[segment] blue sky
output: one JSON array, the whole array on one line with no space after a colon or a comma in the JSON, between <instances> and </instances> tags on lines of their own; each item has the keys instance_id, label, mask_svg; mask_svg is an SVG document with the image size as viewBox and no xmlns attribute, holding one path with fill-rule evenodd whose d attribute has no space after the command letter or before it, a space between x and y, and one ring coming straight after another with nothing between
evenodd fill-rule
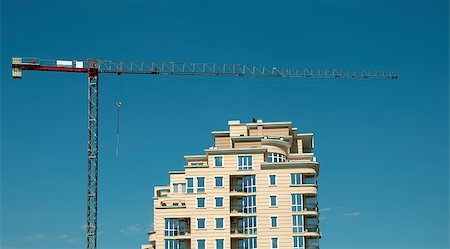
<instances>
[{"instance_id":1,"label":"blue sky","mask_svg":"<svg viewBox=\"0 0 450 249\"><path fill-rule=\"evenodd\" d=\"M11 56L33 56L52 59L106 59L234 63L294 67L398 70L399 80L249 79L236 78L100 75L100 118L99 221L98 248L131 249L146 241L146 233L152 222L152 187L168 183L167 170L182 170L184 154L199 154L213 143L210 131L227 129L227 120L238 119L249 121L253 116L269 121L291 121L302 131L315 133L317 157L321 164L319 205L322 209L320 226L324 236L320 246L325 249L420 248L438 249L449 248L449 128L449 8L448 1L355 1L195 1L191 2L177 1L48 1L3 0L1 7L1 248L81 248L85 246L84 229L86 206L86 134L87 80L84 74L25 72L22 80L12 80L10 74ZM116 95L122 100L120 158L115 158L115 108Z\"/></svg>"}]
</instances>

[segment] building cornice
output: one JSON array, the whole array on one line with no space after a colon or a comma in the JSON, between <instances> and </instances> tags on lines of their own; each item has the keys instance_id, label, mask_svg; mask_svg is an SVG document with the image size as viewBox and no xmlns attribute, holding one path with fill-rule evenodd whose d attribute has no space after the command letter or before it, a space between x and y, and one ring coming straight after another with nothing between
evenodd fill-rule
<instances>
[{"instance_id":1,"label":"building cornice","mask_svg":"<svg viewBox=\"0 0 450 249\"><path fill-rule=\"evenodd\" d=\"M266 139L262 139L261 142L262 145L269 145L273 146L280 147L285 150L288 151L291 146L290 142L284 141L284 140Z\"/></svg>"},{"instance_id":2,"label":"building cornice","mask_svg":"<svg viewBox=\"0 0 450 249\"><path fill-rule=\"evenodd\" d=\"M308 168L313 169L316 171L317 175L319 175L320 163L311 161L308 161L304 162L289 162L269 163L261 163L261 169L270 169L299 168Z\"/></svg>"},{"instance_id":3,"label":"building cornice","mask_svg":"<svg viewBox=\"0 0 450 249\"><path fill-rule=\"evenodd\" d=\"M293 137L289 136L232 136L234 137L230 137L233 142L238 141L259 141L263 139L278 140L281 138L285 141L291 141Z\"/></svg>"},{"instance_id":4,"label":"building cornice","mask_svg":"<svg viewBox=\"0 0 450 249\"><path fill-rule=\"evenodd\" d=\"M264 122L260 123L248 123L244 125L251 126L256 126L273 127L286 127L291 128L292 126L292 122Z\"/></svg>"},{"instance_id":5,"label":"building cornice","mask_svg":"<svg viewBox=\"0 0 450 249\"><path fill-rule=\"evenodd\" d=\"M201 160L199 161L207 160L207 156L205 155L188 155L184 156L184 159L187 161L196 161Z\"/></svg>"},{"instance_id":6,"label":"building cornice","mask_svg":"<svg viewBox=\"0 0 450 249\"><path fill-rule=\"evenodd\" d=\"M229 148L227 149L206 149L204 150L206 154L211 155L215 155L234 154L261 154L266 152L268 150L265 148Z\"/></svg>"},{"instance_id":7,"label":"building cornice","mask_svg":"<svg viewBox=\"0 0 450 249\"><path fill-rule=\"evenodd\" d=\"M207 164L204 164L200 165L185 165L184 168L207 168L210 166Z\"/></svg>"},{"instance_id":8,"label":"building cornice","mask_svg":"<svg viewBox=\"0 0 450 249\"><path fill-rule=\"evenodd\" d=\"M169 174L185 174L185 171L169 171Z\"/></svg>"}]
</instances>

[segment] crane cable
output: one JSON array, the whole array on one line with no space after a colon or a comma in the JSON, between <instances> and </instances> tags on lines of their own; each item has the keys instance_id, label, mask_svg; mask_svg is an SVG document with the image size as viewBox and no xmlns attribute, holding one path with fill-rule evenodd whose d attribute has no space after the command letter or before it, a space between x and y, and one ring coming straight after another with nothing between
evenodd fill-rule
<instances>
[{"instance_id":1,"label":"crane cable","mask_svg":"<svg viewBox=\"0 0 450 249\"><path fill-rule=\"evenodd\" d=\"M120 133L120 107L122 103L121 103L119 95L120 93L120 87L118 82L116 82L116 100L117 112L116 131L116 157L117 159L119 155L119 151Z\"/></svg>"},{"instance_id":2,"label":"crane cable","mask_svg":"<svg viewBox=\"0 0 450 249\"><path fill-rule=\"evenodd\" d=\"M119 154L119 143L120 135L119 131L120 131L119 127L120 123L120 110L121 102L119 101L116 102L117 108L117 120L116 137L116 158L118 158Z\"/></svg>"}]
</instances>

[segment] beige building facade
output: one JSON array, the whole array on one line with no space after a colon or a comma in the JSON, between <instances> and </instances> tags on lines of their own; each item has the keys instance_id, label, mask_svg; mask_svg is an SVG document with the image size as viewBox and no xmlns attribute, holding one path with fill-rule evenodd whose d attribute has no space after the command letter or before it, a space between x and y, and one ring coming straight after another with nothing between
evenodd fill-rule
<instances>
[{"instance_id":1,"label":"beige building facade","mask_svg":"<svg viewBox=\"0 0 450 249\"><path fill-rule=\"evenodd\" d=\"M170 185L154 187L154 231L149 231L149 243L141 246L142 249L304 249L318 249L320 237L317 202L319 166L314 154L314 138L312 133L299 133L297 128L293 128L291 122L264 122L260 120L254 120L250 123L243 123L237 120L228 122L229 131L213 131L214 146L204 150L202 154L185 156L186 164L183 171L170 171Z\"/></svg>"}]
</instances>

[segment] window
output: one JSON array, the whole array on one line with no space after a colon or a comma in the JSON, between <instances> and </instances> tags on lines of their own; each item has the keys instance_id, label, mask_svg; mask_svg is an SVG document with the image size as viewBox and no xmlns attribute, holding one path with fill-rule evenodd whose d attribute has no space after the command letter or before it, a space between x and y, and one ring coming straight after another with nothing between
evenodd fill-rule
<instances>
[{"instance_id":1,"label":"window","mask_svg":"<svg viewBox=\"0 0 450 249\"><path fill-rule=\"evenodd\" d=\"M252 156L238 156L238 170L252 170Z\"/></svg>"},{"instance_id":2,"label":"window","mask_svg":"<svg viewBox=\"0 0 450 249\"><path fill-rule=\"evenodd\" d=\"M245 213L256 213L256 196L252 195L254 196L244 196L242 204L244 214Z\"/></svg>"},{"instance_id":3,"label":"window","mask_svg":"<svg viewBox=\"0 0 450 249\"><path fill-rule=\"evenodd\" d=\"M314 176L304 176L304 180L303 184L310 184L314 185L317 184L316 177Z\"/></svg>"},{"instance_id":4,"label":"window","mask_svg":"<svg viewBox=\"0 0 450 249\"><path fill-rule=\"evenodd\" d=\"M206 227L205 218L197 218L197 229L205 229Z\"/></svg>"},{"instance_id":5,"label":"window","mask_svg":"<svg viewBox=\"0 0 450 249\"><path fill-rule=\"evenodd\" d=\"M274 216L270 217L270 227L273 228L277 228L278 226L278 218L277 216Z\"/></svg>"},{"instance_id":6,"label":"window","mask_svg":"<svg viewBox=\"0 0 450 249\"><path fill-rule=\"evenodd\" d=\"M204 239L197 239L197 249L206 249L206 240Z\"/></svg>"},{"instance_id":7,"label":"window","mask_svg":"<svg viewBox=\"0 0 450 249\"><path fill-rule=\"evenodd\" d=\"M223 177L221 176L216 176L215 179L215 187L223 187Z\"/></svg>"},{"instance_id":8,"label":"window","mask_svg":"<svg viewBox=\"0 0 450 249\"><path fill-rule=\"evenodd\" d=\"M256 216L250 216L248 217L244 217L243 221L243 225L244 231L242 231L246 234L256 234L257 232L257 221Z\"/></svg>"},{"instance_id":9,"label":"window","mask_svg":"<svg viewBox=\"0 0 450 249\"><path fill-rule=\"evenodd\" d=\"M269 175L269 186L273 186L277 185L277 180L276 175Z\"/></svg>"},{"instance_id":10,"label":"window","mask_svg":"<svg viewBox=\"0 0 450 249\"><path fill-rule=\"evenodd\" d=\"M302 174L298 173L291 173L291 185L301 185L302 183Z\"/></svg>"},{"instance_id":11,"label":"window","mask_svg":"<svg viewBox=\"0 0 450 249\"><path fill-rule=\"evenodd\" d=\"M165 239L165 249L182 249L186 248L186 243L183 241L182 241L175 239Z\"/></svg>"},{"instance_id":12,"label":"window","mask_svg":"<svg viewBox=\"0 0 450 249\"><path fill-rule=\"evenodd\" d=\"M306 244L308 248L309 249L319 249L319 242L318 238L306 238Z\"/></svg>"},{"instance_id":13,"label":"window","mask_svg":"<svg viewBox=\"0 0 450 249\"><path fill-rule=\"evenodd\" d=\"M205 193L205 177L197 177L197 193Z\"/></svg>"},{"instance_id":14,"label":"window","mask_svg":"<svg viewBox=\"0 0 450 249\"><path fill-rule=\"evenodd\" d=\"M249 176L244 176L243 181L243 191L246 193L251 193L256 192L256 177L255 175L251 175Z\"/></svg>"},{"instance_id":15,"label":"window","mask_svg":"<svg viewBox=\"0 0 450 249\"><path fill-rule=\"evenodd\" d=\"M175 236L177 235L178 221L177 219L165 219L165 226L164 235L167 236Z\"/></svg>"},{"instance_id":16,"label":"window","mask_svg":"<svg viewBox=\"0 0 450 249\"><path fill-rule=\"evenodd\" d=\"M317 211L317 197L315 196L306 196L305 199L305 204L307 211Z\"/></svg>"},{"instance_id":17,"label":"window","mask_svg":"<svg viewBox=\"0 0 450 249\"><path fill-rule=\"evenodd\" d=\"M282 154L278 153L268 153L268 162L270 163L285 162L286 160L286 156Z\"/></svg>"},{"instance_id":18,"label":"window","mask_svg":"<svg viewBox=\"0 0 450 249\"><path fill-rule=\"evenodd\" d=\"M305 223L305 227L308 231L309 232L319 232L318 225L318 221L317 217L306 217Z\"/></svg>"},{"instance_id":19,"label":"window","mask_svg":"<svg viewBox=\"0 0 450 249\"><path fill-rule=\"evenodd\" d=\"M219 156L221 157L214 157L215 167L223 167L223 157Z\"/></svg>"},{"instance_id":20,"label":"window","mask_svg":"<svg viewBox=\"0 0 450 249\"><path fill-rule=\"evenodd\" d=\"M271 195L270 198L270 207L277 207L278 203L277 205L277 196L273 195Z\"/></svg>"},{"instance_id":21,"label":"window","mask_svg":"<svg viewBox=\"0 0 450 249\"><path fill-rule=\"evenodd\" d=\"M223 201L223 197L215 197L215 207L224 207Z\"/></svg>"},{"instance_id":22,"label":"window","mask_svg":"<svg viewBox=\"0 0 450 249\"><path fill-rule=\"evenodd\" d=\"M182 193L186 193L186 183L179 184L181 185L181 191Z\"/></svg>"},{"instance_id":23,"label":"window","mask_svg":"<svg viewBox=\"0 0 450 249\"><path fill-rule=\"evenodd\" d=\"M224 249L224 239L216 239L215 242L215 249Z\"/></svg>"},{"instance_id":24,"label":"window","mask_svg":"<svg viewBox=\"0 0 450 249\"><path fill-rule=\"evenodd\" d=\"M292 220L293 232L296 233L302 233L303 231L303 216L301 215L292 215Z\"/></svg>"},{"instance_id":25,"label":"window","mask_svg":"<svg viewBox=\"0 0 450 249\"><path fill-rule=\"evenodd\" d=\"M271 238L271 249L278 249L278 238Z\"/></svg>"},{"instance_id":26,"label":"window","mask_svg":"<svg viewBox=\"0 0 450 249\"><path fill-rule=\"evenodd\" d=\"M291 195L292 203L292 211L295 212L299 212L303 211L302 203L303 195L301 194L293 194Z\"/></svg>"},{"instance_id":27,"label":"window","mask_svg":"<svg viewBox=\"0 0 450 249\"><path fill-rule=\"evenodd\" d=\"M223 229L224 227L224 218L215 218L215 228L218 229Z\"/></svg>"},{"instance_id":28,"label":"window","mask_svg":"<svg viewBox=\"0 0 450 249\"><path fill-rule=\"evenodd\" d=\"M179 189L179 185L181 184L173 184L173 193L178 193Z\"/></svg>"},{"instance_id":29,"label":"window","mask_svg":"<svg viewBox=\"0 0 450 249\"><path fill-rule=\"evenodd\" d=\"M302 236L294 236L293 239L293 249L305 249L304 246L304 237Z\"/></svg>"},{"instance_id":30,"label":"window","mask_svg":"<svg viewBox=\"0 0 450 249\"><path fill-rule=\"evenodd\" d=\"M187 193L194 193L194 187L193 178L186 178Z\"/></svg>"},{"instance_id":31,"label":"window","mask_svg":"<svg viewBox=\"0 0 450 249\"><path fill-rule=\"evenodd\" d=\"M248 238L240 239L238 241L238 248L241 249L257 249L257 238L255 237L250 237L252 238Z\"/></svg>"},{"instance_id":32,"label":"window","mask_svg":"<svg viewBox=\"0 0 450 249\"><path fill-rule=\"evenodd\" d=\"M203 208L207 207L205 205L205 198L203 197L199 198L197 198L197 208Z\"/></svg>"}]
</instances>

